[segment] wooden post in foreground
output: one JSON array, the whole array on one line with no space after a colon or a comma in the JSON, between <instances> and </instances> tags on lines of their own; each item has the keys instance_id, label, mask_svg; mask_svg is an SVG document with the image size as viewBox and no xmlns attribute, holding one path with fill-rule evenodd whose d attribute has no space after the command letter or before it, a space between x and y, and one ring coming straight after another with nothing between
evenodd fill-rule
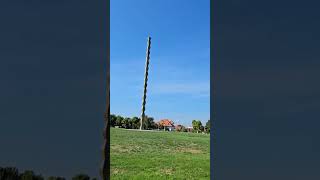
<instances>
[{"instance_id":1,"label":"wooden post in foreground","mask_svg":"<svg viewBox=\"0 0 320 180\"><path fill-rule=\"evenodd\" d=\"M108 57L106 65L106 78L107 76L106 83L106 110L104 114L104 118L105 124L103 131L103 135L104 139L102 150L103 151L102 156L102 163L100 171L102 172L100 172L102 179L103 180L109 180L110 178L110 51L108 47L107 53L107 57ZM109 35L107 41L108 43L109 41Z\"/></svg>"},{"instance_id":2,"label":"wooden post in foreground","mask_svg":"<svg viewBox=\"0 0 320 180\"><path fill-rule=\"evenodd\" d=\"M145 119L145 110L146 98L147 88L148 74L149 64L150 54L151 38L149 35L148 37L147 49L146 56L145 73L144 83L144 87L142 103L142 112L140 122L140 130L142 130L143 126L143 122Z\"/></svg>"}]
</instances>

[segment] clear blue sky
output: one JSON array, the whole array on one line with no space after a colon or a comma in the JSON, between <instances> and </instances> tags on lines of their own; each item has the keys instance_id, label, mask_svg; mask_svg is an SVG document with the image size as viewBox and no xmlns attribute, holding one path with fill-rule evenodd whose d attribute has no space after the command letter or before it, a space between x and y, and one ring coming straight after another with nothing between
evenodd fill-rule
<instances>
[{"instance_id":1,"label":"clear blue sky","mask_svg":"<svg viewBox=\"0 0 320 180\"><path fill-rule=\"evenodd\" d=\"M143 87L145 58L148 35L152 36L150 63L147 100L146 109L146 115L154 117L156 121L163 118L168 118L173 120L176 124L191 125L192 119L198 119L204 123L210 118L210 66L210 33L210 15L209 0L198 1L166 0L155 0L151 1L143 0L134 1L124 0L115 0L111 2L111 63L111 113L132 117L133 116L140 116L141 110Z\"/></svg>"}]
</instances>

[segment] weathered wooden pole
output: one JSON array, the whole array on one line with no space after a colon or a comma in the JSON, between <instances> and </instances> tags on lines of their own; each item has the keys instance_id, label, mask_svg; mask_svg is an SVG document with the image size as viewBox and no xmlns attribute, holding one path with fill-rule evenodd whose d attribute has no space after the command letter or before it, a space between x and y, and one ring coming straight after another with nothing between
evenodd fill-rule
<instances>
[{"instance_id":1,"label":"weathered wooden pole","mask_svg":"<svg viewBox=\"0 0 320 180\"><path fill-rule=\"evenodd\" d=\"M144 86L143 96L142 103L142 112L140 122L140 130L142 130L143 126L143 122L145 118L145 113L146 97L147 89L148 73L149 66L150 52L151 42L151 38L152 37L148 36L147 48L146 57L145 71Z\"/></svg>"},{"instance_id":2,"label":"weathered wooden pole","mask_svg":"<svg viewBox=\"0 0 320 180\"><path fill-rule=\"evenodd\" d=\"M104 125L103 135L104 139L103 146L103 159L102 163L101 172L102 180L108 180L110 176L110 85L109 87L110 79L110 74L109 76L110 69L109 64L108 62L107 69L107 83L106 102L106 110L104 114L105 126Z\"/></svg>"},{"instance_id":3,"label":"weathered wooden pole","mask_svg":"<svg viewBox=\"0 0 320 180\"><path fill-rule=\"evenodd\" d=\"M110 178L110 48L106 49L107 53L106 72L106 109L104 115L104 120L105 122L103 132L103 138L104 138L102 150L102 163L100 171L101 176L102 180L109 180ZM110 36L108 32L107 38L106 42L110 43ZM107 25L110 25L110 20L111 19L107 18ZM106 8L108 9L108 17L110 14L110 8ZM111 44L107 44L109 45L107 46L108 48ZM110 26L107 28L110 29Z\"/></svg>"}]
</instances>

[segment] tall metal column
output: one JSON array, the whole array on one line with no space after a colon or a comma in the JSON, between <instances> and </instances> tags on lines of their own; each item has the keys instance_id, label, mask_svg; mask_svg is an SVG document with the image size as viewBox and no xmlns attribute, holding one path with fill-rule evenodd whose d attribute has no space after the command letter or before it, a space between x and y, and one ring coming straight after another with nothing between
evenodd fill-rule
<instances>
[{"instance_id":1,"label":"tall metal column","mask_svg":"<svg viewBox=\"0 0 320 180\"><path fill-rule=\"evenodd\" d=\"M149 35L148 37L147 49L146 56L145 73L144 83L144 87L142 103L142 111L140 123L140 130L142 130L143 126L143 122L145 118L145 112L146 98L147 88L148 74L149 64L150 54L151 38Z\"/></svg>"}]
</instances>

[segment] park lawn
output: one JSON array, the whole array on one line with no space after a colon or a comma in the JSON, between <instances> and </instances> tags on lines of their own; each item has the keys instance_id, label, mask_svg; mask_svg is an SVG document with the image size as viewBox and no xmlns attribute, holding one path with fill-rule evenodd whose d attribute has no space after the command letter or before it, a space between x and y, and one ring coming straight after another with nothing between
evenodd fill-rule
<instances>
[{"instance_id":1,"label":"park lawn","mask_svg":"<svg viewBox=\"0 0 320 180\"><path fill-rule=\"evenodd\" d=\"M210 179L210 136L207 134L202 134L179 132L159 132L131 130L116 128L111 128L111 136L110 140L111 144L111 179L134 179L141 180L150 179L154 180L159 179Z\"/></svg>"}]
</instances>

